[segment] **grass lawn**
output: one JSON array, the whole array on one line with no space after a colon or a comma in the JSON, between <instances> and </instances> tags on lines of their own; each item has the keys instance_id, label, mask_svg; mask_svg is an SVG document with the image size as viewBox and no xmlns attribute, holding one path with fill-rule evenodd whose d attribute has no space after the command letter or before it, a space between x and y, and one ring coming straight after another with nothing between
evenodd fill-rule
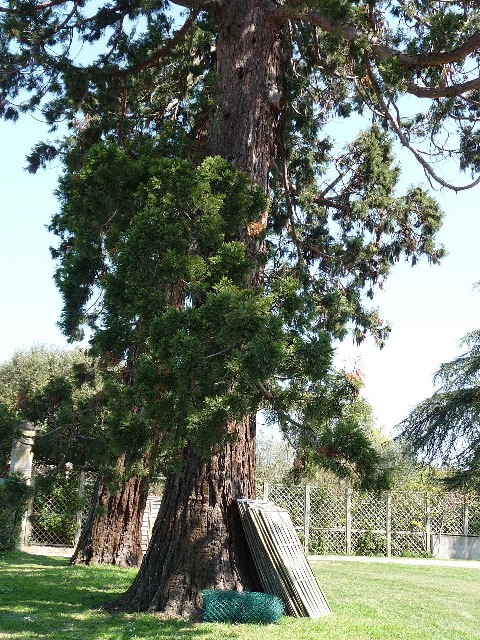
<instances>
[{"instance_id":1,"label":"grass lawn","mask_svg":"<svg viewBox=\"0 0 480 640\"><path fill-rule=\"evenodd\" d=\"M173 640L177 638L196 640L238 639L249 640L480 640L480 570L389 564L349 563L338 561L315 563L314 568L334 614L320 620L283 618L278 624L266 626L254 625L198 624L181 621L166 621L149 614L107 614L98 609L101 604L112 599L129 585L135 572L109 567L69 567L67 559L36 556L15 552L0 558L0 640L65 640L119 640L140 639Z\"/></svg>"}]
</instances>

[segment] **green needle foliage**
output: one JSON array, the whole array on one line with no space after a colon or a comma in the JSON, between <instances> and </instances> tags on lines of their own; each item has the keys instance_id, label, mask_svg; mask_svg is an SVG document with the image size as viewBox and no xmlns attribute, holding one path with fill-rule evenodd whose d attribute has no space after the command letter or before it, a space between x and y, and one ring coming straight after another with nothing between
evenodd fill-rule
<instances>
[{"instance_id":1,"label":"green needle foliage","mask_svg":"<svg viewBox=\"0 0 480 640\"><path fill-rule=\"evenodd\" d=\"M61 260L56 279L65 301L62 323L66 334L75 337L86 323L93 333L92 344L105 365L108 423L118 450L128 452L132 460L141 451L152 449L156 460L164 463L163 470L178 462L178 451L191 441L206 455L225 441L225 425L264 408L271 420L280 423L295 447L315 451L317 460L345 476L359 474L365 487L386 484L386 474L378 471L383 460L370 442L366 428L353 414L345 415L345 405L355 401L360 387L358 379L329 371L332 353L329 335L343 335L351 317L371 326L372 317L360 310L362 286L369 276L360 271L369 261L358 231L345 221L345 248L334 248L353 262L350 273L343 257L342 278L353 293L334 291L335 279L309 273L311 266L298 269L272 230L265 251L254 253L238 239L242 229L250 229L268 205L264 194L248 177L222 158L208 158L194 168L185 160L165 157L157 147L147 144L133 154L110 143L91 147L80 170L64 173L58 192L63 209L53 219L51 228L61 239L53 254ZM251 287L251 274L257 270L265 272L265 288ZM418 203L400 198L398 207L407 217ZM383 268L387 268L398 239L393 240ZM390 198L389 207L397 206L395 199ZM389 179L398 171L385 172Z\"/></svg>"},{"instance_id":2,"label":"green needle foliage","mask_svg":"<svg viewBox=\"0 0 480 640\"><path fill-rule=\"evenodd\" d=\"M9 460L13 437L17 435L22 421L29 421L35 429L34 456L39 464L64 473L66 462L79 466L96 468L107 456L105 442L107 435L102 426L102 408L104 404L103 387L93 360L79 350L63 350L38 346L25 351L18 351L7 361L0 365L0 452L2 464Z\"/></svg>"},{"instance_id":3,"label":"green needle foliage","mask_svg":"<svg viewBox=\"0 0 480 640\"><path fill-rule=\"evenodd\" d=\"M431 397L418 404L410 414L399 425L401 436L410 443L415 453L419 453L431 463L445 465L449 470L446 480L452 486L480 485L480 331L474 331L463 338L461 345L466 351L450 362L442 364L434 379L439 388Z\"/></svg>"}]
</instances>

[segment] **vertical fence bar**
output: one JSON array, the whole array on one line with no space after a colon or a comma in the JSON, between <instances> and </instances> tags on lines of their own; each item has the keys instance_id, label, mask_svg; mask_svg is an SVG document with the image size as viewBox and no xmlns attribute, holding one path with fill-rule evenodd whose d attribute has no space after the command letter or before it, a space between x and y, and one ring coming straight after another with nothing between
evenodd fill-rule
<instances>
[{"instance_id":1,"label":"vertical fence bar","mask_svg":"<svg viewBox=\"0 0 480 640\"><path fill-rule=\"evenodd\" d=\"M153 500L147 498L148 516L147 526L146 541L146 548L148 548L150 541L152 532L153 524Z\"/></svg>"},{"instance_id":2,"label":"vertical fence bar","mask_svg":"<svg viewBox=\"0 0 480 640\"><path fill-rule=\"evenodd\" d=\"M77 530L74 543L77 544L80 536L83 520L83 512L84 508L83 499L85 496L85 487L86 473L82 468L79 475L79 482L78 486L77 493L79 500L79 508L76 514L76 520Z\"/></svg>"},{"instance_id":3,"label":"vertical fence bar","mask_svg":"<svg viewBox=\"0 0 480 640\"><path fill-rule=\"evenodd\" d=\"M431 511L430 496L428 492L425 495L425 549L427 553L431 553L432 548L431 543Z\"/></svg>"},{"instance_id":4,"label":"vertical fence bar","mask_svg":"<svg viewBox=\"0 0 480 640\"><path fill-rule=\"evenodd\" d=\"M385 523L386 541L386 554L389 558L392 554L392 495L389 493L387 493L386 498L386 519Z\"/></svg>"},{"instance_id":5,"label":"vertical fence bar","mask_svg":"<svg viewBox=\"0 0 480 640\"><path fill-rule=\"evenodd\" d=\"M352 551L352 517L351 509L352 491L350 487L345 490L345 551L347 555L351 555Z\"/></svg>"},{"instance_id":6,"label":"vertical fence bar","mask_svg":"<svg viewBox=\"0 0 480 640\"><path fill-rule=\"evenodd\" d=\"M304 497L304 551L307 556L309 552L309 544L310 522L310 486L305 484Z\"/></svg>"},{"instance_id":7,"label":"vertical fence bar","mask_svg":"<svg viewBox=\"0 0 480 640\"><path fill-rule=\"evenodd\" d=\"M463 533L464 537L469 535L469 508L467 499L467 495L468 494L464 493L463 515Z\"/></svg>"},{"instance_id":8,"label":"vertical fence bar","mask_svg":"<svg viewBox=\"0 0 480 640\"><path fill-rule=\"evenodd\" d=\"M269 496L269 484L264 482L263 485L263 500L267 501Z\"/></svg>"}]
</instances>

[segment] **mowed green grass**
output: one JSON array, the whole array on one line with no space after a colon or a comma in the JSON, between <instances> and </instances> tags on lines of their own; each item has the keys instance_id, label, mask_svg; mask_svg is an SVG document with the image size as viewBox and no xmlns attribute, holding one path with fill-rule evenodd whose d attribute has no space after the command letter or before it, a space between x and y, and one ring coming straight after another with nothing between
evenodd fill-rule
<instances>
[{"instance_id":1,"label":"mowed green grass","mask_svg":"<svg viewBox=\"0 0 480 640\"><path fill-rule=\"evenodd\" d=\"M284 618L275 625L252 625L204 624L181 621L163 620L151 614L107 614L99 607L126 589L133 579L135 572L111 567L71 567L66 559L36 556L15 552L0 558L0 640L41 640L45 639L114 640L144 639L171 640L178 638L197 640L231 639L250 640L480 640L480 570L389 564L354 563L338 561L314 563L314 569L334 614L320 620Z\"/></svg>"}]
</instances>

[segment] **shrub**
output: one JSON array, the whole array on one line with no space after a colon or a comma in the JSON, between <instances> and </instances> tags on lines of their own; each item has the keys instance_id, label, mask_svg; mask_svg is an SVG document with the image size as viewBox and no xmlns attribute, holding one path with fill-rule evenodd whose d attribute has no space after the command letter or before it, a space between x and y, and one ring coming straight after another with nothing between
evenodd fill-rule
<instances>
[{"instance_id":1,"label":"shrub","mask_svg":"<svg viewBox=\"0 0 480 640\"><path fill-rule=\"evenodd\" d=\"M382 536L373 531L370 527L359 536L359 538L356 547L355 555L368 556L373 556L384 555L383 542Z\"/></svg>"},{"instance_id":2,"label":"shrub","mask_svg":"<svg viewBox=\"0 0 480 640\"><path fill-rule=\"evenodd\" d=\"M4 479L0 483L0 552L3 553L15 549L19 542L21 530L22 520L27 508L27 502L32 493L31 488L26 484L21 475L15 474Z\"/></svg>"}]
</instances>

